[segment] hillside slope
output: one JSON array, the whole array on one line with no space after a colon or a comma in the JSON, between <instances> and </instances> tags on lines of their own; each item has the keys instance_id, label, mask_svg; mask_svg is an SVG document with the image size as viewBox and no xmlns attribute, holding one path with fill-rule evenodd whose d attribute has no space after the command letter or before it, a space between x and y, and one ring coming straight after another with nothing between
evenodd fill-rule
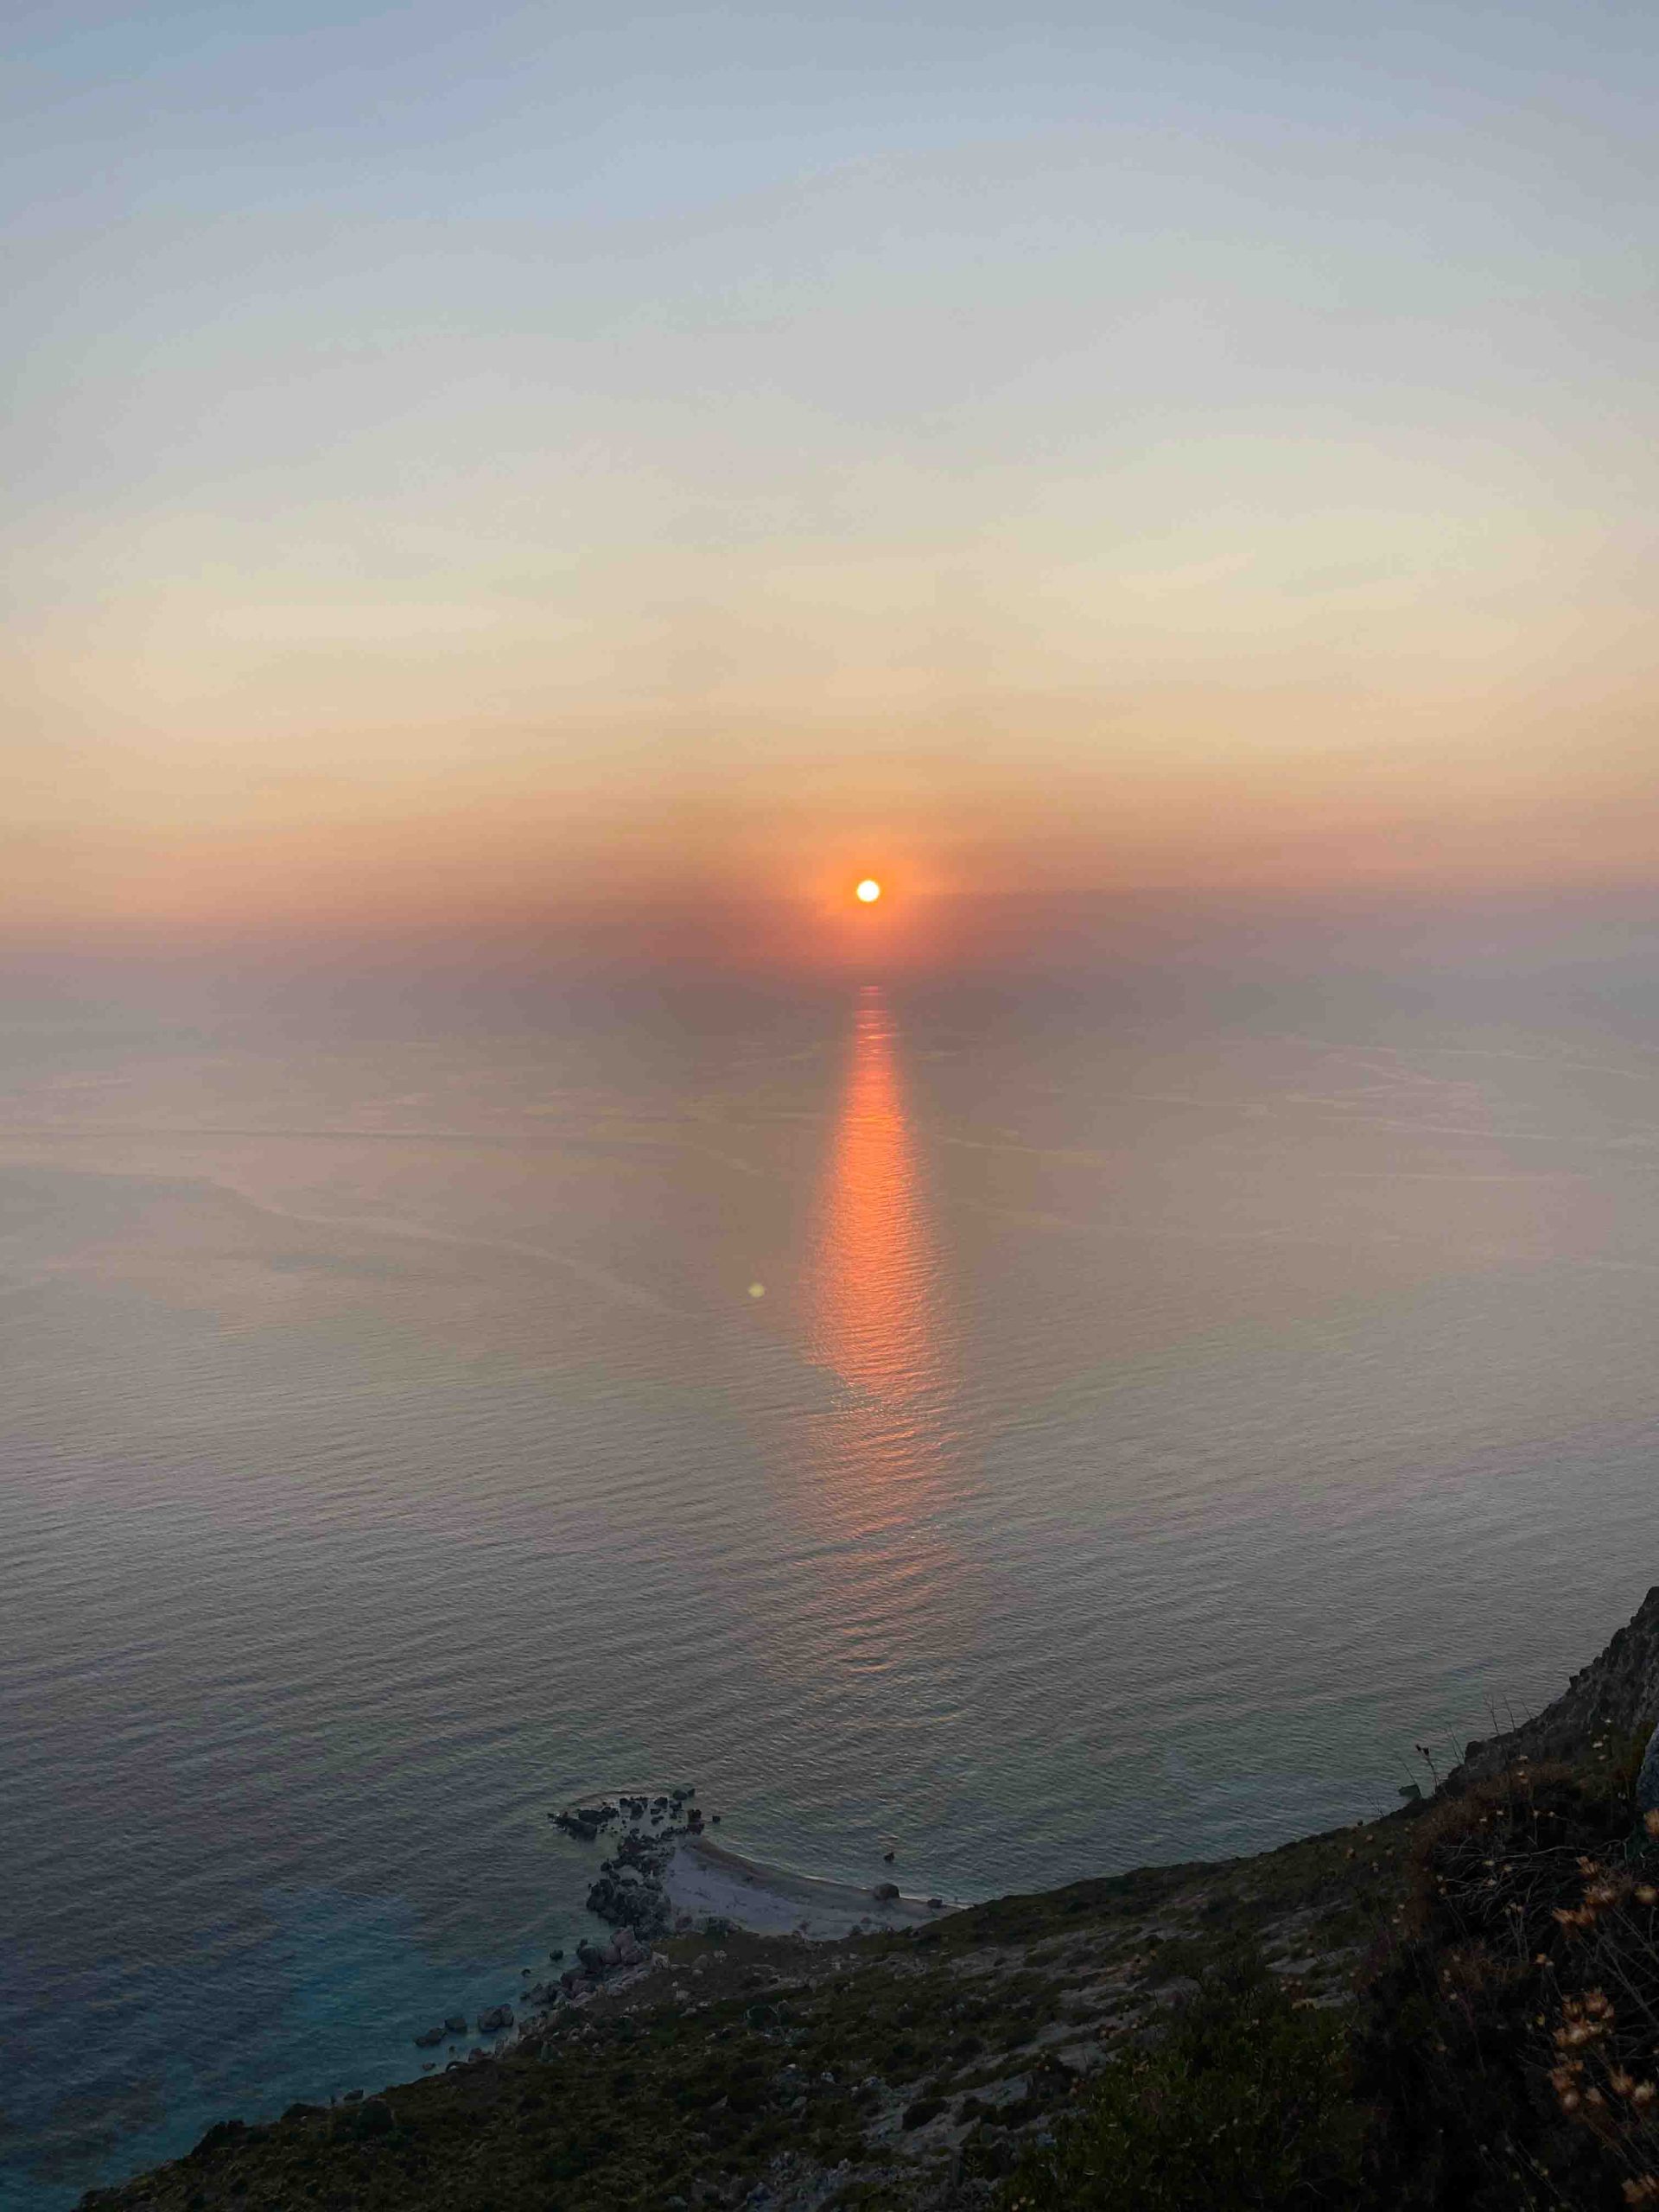
<instances>
[{"instance_id":1,"label":"hillside slope","mask_svg":"<svg viewBox=\"0 0 1659 2212\"><path fill-rule=\"evenodd\" d=\"M186 2158L83 2201L100 2212L289 2212L305 2206L365 2212L614 2212L741 2204L801 2212L828 2206L958 2207L988 2204L1052 2142L1082 2139L1070 2119L1100 2105L1090 2077L1122 2083L1178 2007L1221 1961L1252 1955L1299 2006L1352 2019L1357 2099L1390 2204L1467 2205L1490 2156L1448 2102L1432 2168L1408 2167L1427 2104L1477 2082L1492 2143L1529 2140L1553 2047L1538 2044L1533 2016L1556 2019L1586 1950L1579 1893L1630 1827L1631 1751L1659 1708L1659 1588L1603 1652L1536 1719L1471 1753L1438 1801L1230 1863L1156 1868L991 1902L907 1930L820 1943L725 1933L664 1937L639 1967L578 2002L558 2002L507 2048L360 2101L295 2109L271 2125L220 2124ZM1514 2177L1534 2155L1567 2174L1580 2154L1549 2138L1503 2169L1504 2203L1618 2205L1592 2160L1586 2193L1516 2194ZM1656 1957L1659 1892L1621 1873L1618 1906L1598 1924ZM1482 1986L1503 1993L1488 2021L1452 1992L1497 1926ZM1416 2073L1419 2054L1471 2052L1467 2082L1446 2063ZM1523 1751L1548 1778L1538 1792L1507 1763ZM1117 2202L1109 2193L1073 2198L1065 2188L1024 2202ZM1546 1755L1585 1754L1583 1770L1542 1765ZM1496 1923L1500 1834L1506 1918Z\"/></svg>"},{"instance_id":2,"label":"hillside slope","mask_svg":"<svg viewBox=\"0 0 1659 2212\"><path fill-rule=\"evenodd\" d=\"M1637 1611L1589 1664L1573 1676L1562 1694L1530 1719L1492 1738L1468 1744L1464 1762L1450 1778L1453 1787L1498 1770L1523 1755L1532 1759L1580 1758L1592 1745L1597 1735L1649 1737L1659 1724L1659 1585L1650 1588Z\"/></svg>"}]
</instances>

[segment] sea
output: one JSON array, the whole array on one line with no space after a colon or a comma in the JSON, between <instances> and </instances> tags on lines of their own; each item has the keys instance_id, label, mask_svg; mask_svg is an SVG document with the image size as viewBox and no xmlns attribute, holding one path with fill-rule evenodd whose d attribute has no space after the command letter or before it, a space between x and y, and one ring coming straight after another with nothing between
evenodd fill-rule
<instances>
[{"instance_id":1,"label":"sea","mask_svg":"<svg viewBox=\"0 0 1659 2212\"><path fill-rule=\"evenodd\" d=\"M210 2123L411 2078L479 2041L415 2049L429 2024L516 1998L584 1933L594 1861L549 1815L595 1789L692 1784L734 1848L795 1870L967 1901L1150 1863L1243 1853L1389 1809L1483 1735L1554 1696L1659 1580L1659 1014L1615 993L1338 987L1214 993L1180 978L702 980L633 974L518 1002L271 1011L257 994L206 1019L29 1015L0 1030L0 2205L48 2212L190 2145Z\"/></svg>"}]
</instances>

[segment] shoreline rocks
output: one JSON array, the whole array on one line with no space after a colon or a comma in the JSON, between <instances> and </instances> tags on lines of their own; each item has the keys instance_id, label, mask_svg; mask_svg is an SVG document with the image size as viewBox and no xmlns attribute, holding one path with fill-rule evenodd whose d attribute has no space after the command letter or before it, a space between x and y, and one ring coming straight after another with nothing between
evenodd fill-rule
<instances>
[{"instance_id":1,"label":"shoreline rocks","mask_svg":"<svg viewBox=\"0 0 1659 2212\"><path fill-rule=\"evenodd\" d=\"M652 1796L632 1791L550 1815L561 1833L586 1844L620 1829L612 1855L605 1859L587 1897L588 1908L617 1931L607 1943L585 1938L576 1945L576 1963L551 1979L531 1980L536 1969L523 1967L518 2002L527 2014L549 2010L568 1999L580 1999L603 1986L610 1975L645 1962L651 1940L669 1931L673 1923L663 1882L678 1839L701 1829L702 1816L694 1805L695 1785L683 1785ZM469 2032L467 2017L456 2012L413 2035L414 2046L423 2052ZM517 2024L512 2005L503 2003L485 2009L476 2020L476 2035L496 2036ZM556 1966L566 1957L563 1945L549 1949L549 1963Z\"/></svg>"},{"instance_id":2,"label":"shoreline rocks","mask_svg":"<svg viewBox=\"0 0 1659 2212\"><path fill-rule=\"evenodd\" d=\"M682 1836L701 1833L704 1818L695 1804L696 1785L688 1784L655 1794L622 1792L615 1798L565 1809L551 1816L560 1831L578 1842L590 1843L620 1825L622 1830L612 1854L604 1859L585 1899L588 1910L626 1936L635 1956L640 1945L670 1932L674 1920L664 1892L664 1877L677 1842ZM594 1986L625 1959L614 1945L603 1949L585 1942L577 1946L578 1969L568 1970L558 1978L567 1994L575 1994L582 1986Z\"/></svg>"}]
</instances>

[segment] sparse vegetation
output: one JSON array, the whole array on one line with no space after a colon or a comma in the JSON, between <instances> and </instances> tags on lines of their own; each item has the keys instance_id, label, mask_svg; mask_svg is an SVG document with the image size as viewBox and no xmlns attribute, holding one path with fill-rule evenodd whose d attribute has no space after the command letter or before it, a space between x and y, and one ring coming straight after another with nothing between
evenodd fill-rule
<instances>
[{"instance_id":1,"label":"sparse vegetation","mask_svg":"<svg viewBox=\"0 0 1659 2212\"><path fill-rule=\"evenodd\" d=\"M1253 1952L1241 1949L1209 1969L1160 2042L1114 2057L1085 2092L1053 2142L1029 2152L999 2202L1007 2212L1232 2212L1282 2207L1282 2212L1356 2202L1361 2196L1368 2118L1355 2093L1348 2026L1342 2017L1293 1997Z\"/></svg>"},{"instance_id":2,"label":"sparse vegetation","mask_svg":"<svg viewBox=\"0 0 1659 2212\"><path fill-rule=\"evenodd\" d=\"M1368 1976L1359 2041L1362 2069L1390 2123L1378 2139L1389 2152L1384 2178L1400 2206L1611 2206L1659 2201L1659 1866L1648 1865L1654 1841L1633 1820L1630 1789L1642 1740L1599 1738L1579 1764L1516 1764L1435 1808L1421 1822L1408 1907L1398 1942Z\"/></svg>"}]
</instances>

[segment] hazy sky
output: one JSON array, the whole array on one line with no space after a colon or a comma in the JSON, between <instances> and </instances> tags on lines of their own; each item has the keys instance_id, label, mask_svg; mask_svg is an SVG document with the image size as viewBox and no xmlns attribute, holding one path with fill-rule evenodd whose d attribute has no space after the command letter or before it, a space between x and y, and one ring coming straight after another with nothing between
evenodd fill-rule
<instances>
[{"instance_id":1,"label":"hazy sky","mask_svg":"<svg viewBox=\"0 0 1659 2212\"><path fill-rule=\"evenodd\" d=\"M1659 868L1656 651L1656 18L1644 4L1275 3L724 9L52 5L13 11L0 155L7 208L3 906L22 938L437 922L780 892L827 912L868 868L909 899L938 890L1651 882Z\"/></svg>"}]
</instances>

